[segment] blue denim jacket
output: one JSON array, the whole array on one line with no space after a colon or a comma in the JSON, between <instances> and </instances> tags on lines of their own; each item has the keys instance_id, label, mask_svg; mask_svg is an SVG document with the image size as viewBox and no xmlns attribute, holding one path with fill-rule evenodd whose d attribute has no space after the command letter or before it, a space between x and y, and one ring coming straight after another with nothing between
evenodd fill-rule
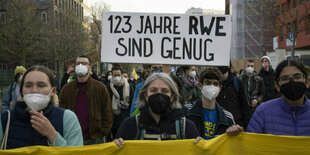
<instances>
[{"instance_id":1,"label":"blue denim jacket","mask_svg":"<svg viewBox=\"0 0 310 155\"><path fill-rule=\"evenodd\" d=\"M3 110L3 111L10 110L10 104L11 100L13 103L13 107L15 107L15 103L17 102L19 96L15 93L17 88L18 90L19 88L17 84L17 82L14 82L13 84L9 86L2 101L1 106Z\"/></svg>"}]
</instances>

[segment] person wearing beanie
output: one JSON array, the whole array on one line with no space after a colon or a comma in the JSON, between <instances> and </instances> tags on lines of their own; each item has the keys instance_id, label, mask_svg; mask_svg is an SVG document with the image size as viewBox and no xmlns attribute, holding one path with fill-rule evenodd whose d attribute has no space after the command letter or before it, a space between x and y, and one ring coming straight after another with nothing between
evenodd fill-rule
<instances>
[{"instance_id":1,"label":"person wearing beanie","mask_svg":"<svg viewBox=\"0 0 310 155\"><path fill-rule=\"evenodd\" d=\"M15 103L16 103L20 95L20 87L23 76L23 75L26 71L26 68L22 66L16 66L14 73L14 78L15 82L11 85L8 88L2 101L1 106L3 111L10 110L10 103L12 100L13 104L13 108L15 107Z\"/></svg>"},{"instance_id":2,"label":"person wearing beanie","mask_svg":"<svg viewBox=\"0 0 310 155\"><path fill-rule=\"evenodd\" d=\"M267 56L263 56L261 59L261 66L262 66L258 74L263 80L264 82L265 92L263 96L263 102L265 102L272 99L276 98L277 91L274 86L275 77L275 73L270 64L270 58Z\"/></svg>"}]
</instances>

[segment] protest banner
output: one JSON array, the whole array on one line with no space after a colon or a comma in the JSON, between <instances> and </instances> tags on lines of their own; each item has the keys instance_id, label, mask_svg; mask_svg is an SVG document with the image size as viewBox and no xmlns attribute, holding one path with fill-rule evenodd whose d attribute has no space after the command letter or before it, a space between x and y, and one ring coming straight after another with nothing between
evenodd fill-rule
<instances>
[{"instance_id":1,"label":"protest banner","mask_svg":"<svg viewBox=\"0 0 310 155\"><path fill-rule=\"evenodd\" d=\"M180 14L166 14L144 13L112 12L104 12L102 19L102 35L101 58L101 62L116 63L131 63L154 64L192 65L207 65L216 66L223 65L228 66L230 57L231 33L231 26L232 24L230 15L202 15Z\"/></svg>"},{"instance_id":2,"label":"protest banner","mask_svg":"<svg viewBox=\"0 0 310 155\"><path fill-rule=\"evenodd\" d=\"M278 136L267 134L245 133L240 133L239 135L230 137L226 133L216 138L209 140L202 140L195 144L193 143L195 139L183 140L154 141L148 140L137 140L125 141L125 145L121 148L118 148L115 143L111 142L111 143L92 145L79 147L58 147L36 146L27 147L9 150L0 150L0 155L52 155L95 155L101 154L108 155L150 155L174 155L172 154L181 155L207 155L246 154L256 155L273 154L289 155L294 154L310 154L310 137L294 136Z\"/></svg>"}]
</instances>

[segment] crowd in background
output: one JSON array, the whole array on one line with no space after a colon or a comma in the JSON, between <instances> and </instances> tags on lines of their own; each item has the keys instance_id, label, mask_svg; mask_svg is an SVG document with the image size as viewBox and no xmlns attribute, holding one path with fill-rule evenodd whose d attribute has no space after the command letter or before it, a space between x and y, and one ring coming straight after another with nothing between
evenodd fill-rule
<instances>
[{"instance_id":1,"label":"crowd in background","mask_svg":"<svg viewBox=\"0 0 310 155\"><path fill-rule=\"evenodd\" d=\"M263 56L258 65L250 58L243 71L235 72L231 63L227 66L205 66L203 71L198 72L195 66L179 66L175 72L163 72L163 65L143 65L144 70L138 73L139 78L135 79L130 73L117 64L113 64L111 70L98 76L91 71L91 59L83 54L77 58L75 64L69 65L60 83L55 80L56 73L43 66L34 66L27 69L22 66L17 66L15 70L15 81L8 89L2 101L1 106L4 111L1 115L0 132L0 140L9 148L37 145L62 146L75 146L95 144L113 141L121 148L124 144L124 140L140 140L147 139L156 140L196 138L195 143L202 139L211 139L225 133L229 135L235 135L243 131L281 135L310 136L310 125L305 125L310 121L309 100L310 92L309 67L292 60L286 60L280 63L275 72L268 56ZM254 69L256 65L262 66L258 73ZM7 126L11 127L6 134Z\"/></svg>"}]
</instances>

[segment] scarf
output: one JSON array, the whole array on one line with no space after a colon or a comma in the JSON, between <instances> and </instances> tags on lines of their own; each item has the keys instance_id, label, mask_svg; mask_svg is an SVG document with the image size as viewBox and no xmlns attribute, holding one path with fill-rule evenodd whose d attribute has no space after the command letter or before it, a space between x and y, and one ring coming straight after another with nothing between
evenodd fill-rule
<instances>
[{"instance_id":1,"label":"scarf","mask_svg":"<svg viewBox=\"0 0 310 155\"><path fill-rule=\"evenodd\" d=\"M114 83L113 80L110 82L110 87L113 93L112 102L112 109L115 115L119 115L121 111L121 109L127 109L129 106L129 95L130 87L128 82L122 77L121 76L121 81L118 83ZM120 100L121 98L119 94L115 88L114 89L114 85L119 86L123 86L123 101Z\"/></svg>"},{"instance_id":2,"label":"scarf","mask_svg":"<svg viewBox=\"0 0 310 155\"><path fill-rule=\"evenodd\" d=\"M183 73L182 78L183 81L185 85L189 87L190 88L192 88L198 86L198 78L196 77L192 79L190 79L185 75L187 74Z\"/></svg>"}]
</instances>

